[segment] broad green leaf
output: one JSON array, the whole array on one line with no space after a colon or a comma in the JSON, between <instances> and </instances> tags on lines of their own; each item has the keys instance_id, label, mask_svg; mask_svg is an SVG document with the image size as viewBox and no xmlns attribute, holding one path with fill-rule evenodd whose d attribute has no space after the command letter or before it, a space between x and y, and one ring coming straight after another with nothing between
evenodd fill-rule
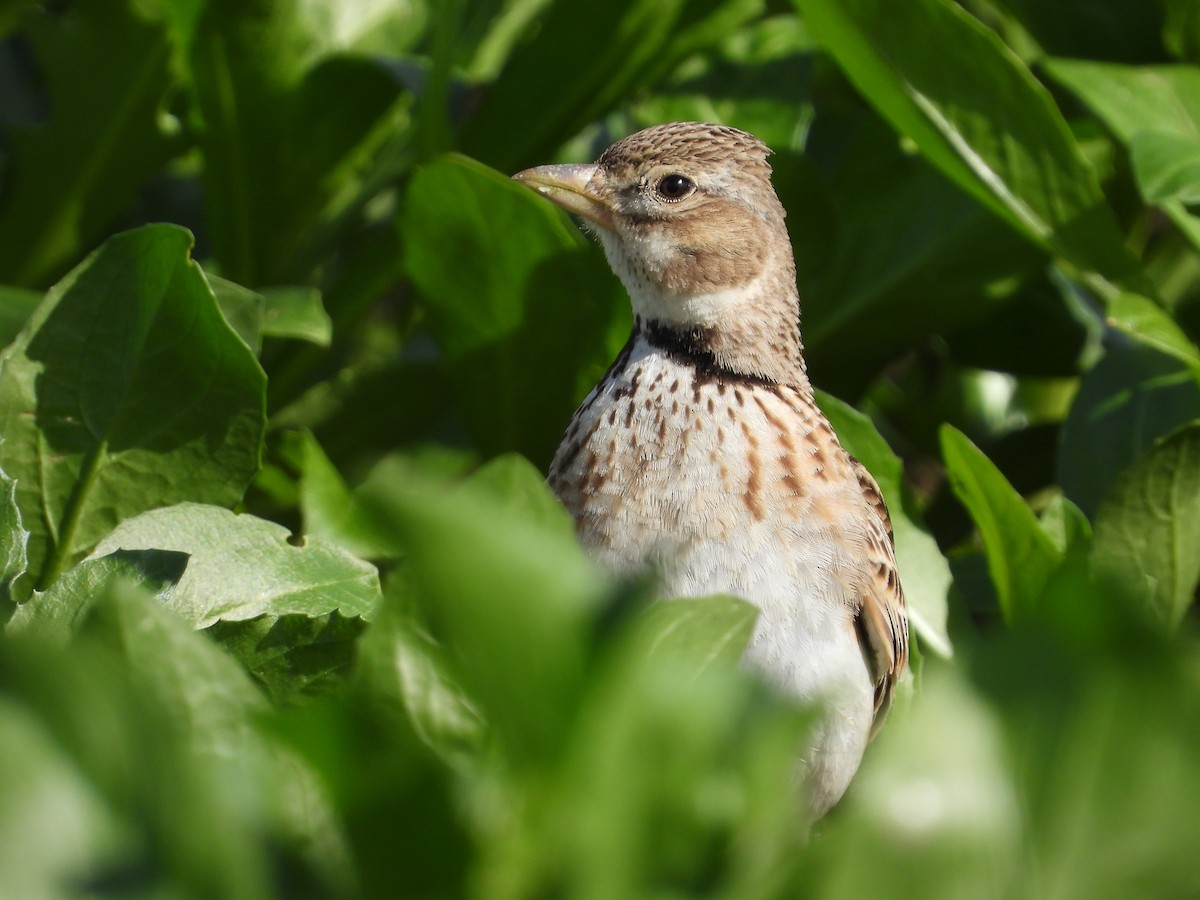
<instances>
[{"instance_id":1,"label":"broad green leaf","mask_svg":"<svg viewBox=\"0 0 1200 900\"><path fill-rule=\"evenodd\" d=\"M538 768L558 752L569 730L583 674L589 620L609 588L607 580L587 561L573 536L530 519L518 506L499 503L493 491L468 485L454 489L413 490L411 483L377 491L367 499L402 540L406 551L406 574L427 617L460 662L464 683L507 749L512 763L520 769Z\"/></svg>"},{"instance_id":2,"label":"broad green leaf","mask_svg":"<svg viewBox=\"0 0 1200 900\"><path fill-rule=\"evenodd\" d=\"M1135 176L1141 188L1143 198L1147 204L1161 204L1172 200L1189 205L1200 202L1200 136L1186 137L1170 132L1138 131L1130 141L1130 154Z\"/></svg>"},{"instance_id":3,"label":"broad green leaf","mask_svg":"<svg viewBox=\"0 0 1200 900\"><path fill-rule=\"evenodd\" d=\"M102 557L84 561L68 570L45 592L36 592L19 606L6 627L7 634L30 634L47 641L65 645L114 581L121 580L138 585L160 601L166 600L188 566L188 554L164 550L137 550L117 549Z\"/></svg>"},{"instance_id":4,"label":"broad green leaf","mask_svg":"<svg viewBox=\"0 0 1200 900\"><path fill-rule=\"evenodd\" d=\"M123 843L118 818L105 803L88 772L78 766L43 716L6 695L0 699L0 752L6 760L21 760L21 765L5 766L0 773L0 833L6 836L0 844L0 892L13 897L54 896L64 883L120 852Z\"/></svg>"},{"instance_id":5,"label":"broad green leaf","mask_svg":"<svg viewBox=\"0 0 1200 900\"><path fill-rule=\"evenodd\" d=\"M652 652L677 654L695 664L698 673L719 660L729 667L738 664L753 633L759 611L756 606L740 598L729 596L712 596L701 598L677 598L654 603L644 612L645 626L653 636L650 647Z\"/></svg>"},{"instance_id":6,"label":"broad green leaf","mask_svg":"<svg viewBox=\"0 0 1200 900\"><path fill-rule=\"evenodd\" d=\"M1162 155L1168 144L1175 147L1200 147L1200 66L1127 66L1079 60L1056 59L1045 62L1046 72L1056 81L1078 96L1131 151L1137 146L1141 165L1134 168L1144 193L1147 188L1145 178L1150 178L1151 196L1167 184L1171 161L1179 157L1176 153ZM1169 193L1158 202L1193 244L1200 249L1200 222L1179 200L1171 199Z\"/></svg>"},{"instance_id":7,"label":"broad green leaf","mask_svg":"<svg viewBox=\"0 0 1200 900\"><path fill-rule=\"evenodd\" d=\"M324 693L341 686L354 661L365 624L359 617L346 618L335 612L326 615L314 616L294 614L279 616L269 614L243 621L219 621L207 628L204 632L237 659L272 700L281 704Z\"/></svg>"},{"instance_id":8,"label":"broad green leaf","mask_svg":"<svg viewBox=\"0 0 1200 900\"><path fill-rule=\"evenodd\" d=\"M100 238L132 201L135 193L177 149L160 129L159 114L168 90L168 44L163 30L141 19L134 3L91 0L76 5L69 17L44 10L28 14L28 32L48 93L49 116L43 126L16 132L6 193L0 206L0 281L31 287L45 287Z\"/></svg>"},{"instance_id":9,"label":"broad green leaf","mask_svg":"<svg viewBox=\"0 0 1200 900\"><path fill-rule=\"evenodd\" d=\"M518 46L464 128L461 147L466 153L506 172L550 161L559 145L630 98L681 53L695 52L719 40L757 11L758 3L739 0L714 4L711 0L590 0L586 2L554 3L548 8L530 39ZM547 77L547 73L561 73L561 77Z\"/></svg>"},{"instance_id":10,"label":"broad green leaf","mask_svg":"<svg viewBox=\"0 0 1200 900\"><path fill-rule=\"evenodd\" d=\"M810 29L872 105L902 134L914 141L924 156L963 189L1023 233L1086 272L1094 272L1114 283L1137 287L1145 280L1127 246L1096 179L1048 92L988 28L950 0L913 0L902 5L876 0L794 0Z\"/></svg>"},{"instance_id":11,"label":"broad green leaf","mask_svg":"<svg viewBox=\"0 0 1200 900\"><path fill-rule=\"evenodd\" d=\"M1072 59L1045 60L1044 68L1051 77L1078 96L1120 140L1129 145L1139 133L1162 134L1200 141L1200 67L1179 65L1132 66Z\"/></svg>"},{"instance_id":12,"label":"broad green leaf","mask_svg":"<svg viewBox=\"0 0 1200 900\"><path fill-rule=\"evenodd\" d=\"M242 621L262 616L324 616L335 611L345 617L372 618L379 602L379 583L375 568L336 545L318 538L305 538L292 543L287 528L248 514L237 515L223 508L183 502L126 519L96 547L95 554L103 555L118 548L176 550L190 555L187 570L166 603L194 628L205 628L219 621Z\"/></svg>"},{"instance_id":13,"label":"broad green leaf","mask_svg":"<svg viewBox=\"0 0 1200 900\"><path fill-rule=\"evenodd\" d=\"M318 16L305 15L317 5L268 0L253 7L223 0L205 4L186 46L187 70L201 123L201 146L204 156L204 195L214 248L225 275L253 288L307 277L312 265L305 252L331 202L343 191L351 193L381 145L395 128L403 92L397 80L381 65L372 60L331 55L336 48Z\"/></svg>"},{"instance_id":14,"label":"broad green leaf","mask_svg":"<svg viewBox=\"0 0 1200 900\"><path fill-rule=\"evenodd\" d=\"M526 876L527 882L484 884L488 896L516 898L542 895L554 883L570 896L636 897L658 892L685 895L702 871L707 894L730 897L783 897L794 883L802 836L803 796L796 769L798 749L805 746L810 717L762 690L737 664L738 651L752 622L753 608L728 597L665 601L630 621L594 670L545 812L534 805L516 824L515 858L509 858L510 869ZM555 864L551 872L540 872L520 857L527 846L543 847Z\"/></svg>"},{"instance_id":15,"label":"broad green leaf","mask_svg":"<svg viewBox=\"0 0 1200 900\"><path fill-rule=\"evenodd\" d=\"M813 202L786 168L780 170L779 189L797 239L802 323L808 360L820 383L842 393L859 393L883 364L930 333L944 334L1000 311L1021 278L1045 265L1045 254L920 157L904 150L886 124L868 110L820 110L808 135L805 153L820 170L802 177L819 179L827 205ZM808 255L804 249L814 234L831 243L827 251ZM911 215L917 205L923 210L921 217Z\"/></svg>"},{"instance_id":16,"label":"broad green leaf","mask_svg":"<svg viewBox=\"0 0 1200 900\"><path fill-rule=\"evenodd\" d=\"M979 531L1002 612L1009 623L1019 620L1031 612L1049 578L1062 560L1062 555L1024 500L1012 487L991 461L963 434L949 425L944 425L940 433L943 457L953 492L967 509Z\"/></svg>"},{"instance_id":17,"label":"broad green leaf","mask_svg":"<svg viewBox=\"0 0 1200 900\"><path fill-rule=\"evenodd\" d=\"M475 702L466 694L451 662L450 649L435 639L422 622L414 606L411 587L403 576L403 570L391 574L385 584L385 602L379 618L373 622L361 641L357 669L361 680L365 680L371 689L400 701L414 730L421 740L451 765L468 767L483 743L486 727Z\"/></svg>"},{"instance_id":18,"label":"broad green leaf","mask_svg":"<svg viewBox=\"0 0 1200 900\"><path fill-rule=\"evenodd\" d=\"M265 299L263 330L264 335L279 338L288 338L306 341L321 347L328 347L332 339L332 322L322 305L320 292L314 288L298 287L267 288L262 292Z\"/></svg>"},{"instance_id":19,"label":"broad green leaf","mask_svg":"<svg viewBox=\"0 0 1200 900\"><path fill-rule=\"evenodd\" d=\"M14 582L27 572L27 556L26 549L29 533L23 526L20 510L16 498L16 483L0 470L0 619L4 618L14 601L21 598L14 595Z\"/></svg>"},{"instance_id":20,"label":"broad green leaf","mask_svg":"<svg viewBox=\"0 0 1200 900\"><path fill-rule=\"evenodd\" d=\"M311 434L305 432L294 436L300 471L300 505L306 535L339 544L361 558L372 559L400 556L396 537L388 533L345 483L340 475Z\"/></svg>"},{"instance_id":21,"label":"broad green leaf","mask_svg":"<svg viewBox=\"0 0 1200 900\"><path fill-rule=\"evenodd\" d=\"M261 353L265 324L265 299L263 295L223 278L209 275L207 278L222 314L230 326L257 356Z\"/></svg>"},{"instance_id":22,"label":"broad green leaf","mask_svg":"<svg viewBox=\"0 0 1200 900\"><path fill-rule=\"evenodd\" d=\"M1200 351L1164 309L1140 295L1122 293L1109 305L1106 318L1109 325L1131 336L1139 342L1178 359L1200 375Z\"/></svg>"},{"instance_id":23,"label":"broad green leaf","mask_svg":"<svg viewBox=\"0 0 1200 900\"><path fill-rule=\"evenodd\" d=\"M247 347L227 325L198 266L190 260L191 234L175 226L155 225L116 235L53 288L0 363L0 465L17 483L17 499L29 536L29 570L42 590L124 518L148 509L186 499L233 506L258 466L264 422L263 399L265 376Z\"/></svg>"},{"instance_id":24,"label":"broad green leaf","mask_svg":"<svg viewBox=\"0 0 1200 900\"><path fill-rule=\"evenodd\" d=\"M804 882L817 896L835 898L884 896L937 898L988 897L1002 893L1024 861L1021 852L1025 835L1022 812L1025 801L1015 782L1012 752L1002 713L966 681L963 668L937 668L925 677L919 697L902 715L892 717L878 739L870 746L855 780L837 812L821 825L829 828L813 851L825 864L805 873ZM869 866L855 861L858 853L873 861Z\"/></svg>"},{"instance_id":25,"label":"broad green leaf","mask_svg":"<svg viewBox=\"0 0 1200 900\"><path fill-rule=\"evenodd\" d=\"M273 744L258 727L266 703L234 661L204 636L196 634L172 612L128 584L112 584L99 596L66 649L19 636L0 642L0 672L7 702L20 704L41 720L65 759L96 793L112 829L96 836L108 853L67 874L68 880L117 878L135 869L145 890L161 894L195 891L216 896L268 897L280 865L300 876L304 894L316 888L313 871L331 871L337 864L338 838L323 791L300 760ZM61 880L48 894L61 893ZM5 796L5 809L17 798Z\"/></svg>"},{"instance_id":26,"label":"broad green leaf","mask_svg":"<svg viewBox=\"0 0 1200 900\"><path fill-rule=\"evenodd\" d=\"M0 347L6 346L15 339L43 298L42 292L12 287L0 286Z\"/></svg>"},{"instance_id":27,"label":"broad green leaf","mask_svg":"<svg viewBox=\"0 0 1200 900\"><path fill-rule=\"evenodd\" d=\"M490 461L474 472L469 480L471 486L491 493L506 508L515 510L540 527L556 530L563 534L575 535L574 524L570 516L549 488L544 475L525 458L517 454L507 454Z\"/></svg>"},{"instance_id":28,"label":"broad green leaf","mask_svg":"<svg viewBox=\"0 0 1200 900\"><path fill-rule=\"evenodd\" d=\"M1163 26L1162 4L1145 4L1123 0L1057 0L1047 3L1036 0L1000 0L997 6L1016 22L999 21L998 28L1024 28L1037 43L1042 54L1133 62L1156 58L1161 52L1161 33Z\"/></svg>"},{"instance_id":29,"label":"broad green leaf","mask_svg":"<svg viewBox=\"0 0 1200 900\"><path fill-rule=\"evenodd\" d=\"M1151 346L1136 345L1113 348L1084 376L1064 424L1057 460L1057 479L1066 495L1088 515L1093 516L1119 473L1137 461L1159 439L1192 421L1200 420L1200 390L1194 370ZM1154 335L1158 328L1152 324L1141 332Z\"/></svg>"},{"instance_id":30,"label":"broad green leaf","mask_svg":"<svg viewBox=\"0 0 1200 900\"><path fill-rule=\"evenodd\" d=\"M591 248L560 211L525 187L470 160L450 155L430 164L415 174L399 224L404 238L406 270L419 291L430 329L441 346L460 410L478 446L490 455L517 449L539 466L547 464L576 405L604 372L628 334L630 314L617 280L608 270L598 249Z\"/></svg>"},{"instance_id":31,"label":"broad green leaf","mask_svg":"<svg viewBox=\"0 0 1200 900\"><path fill-rule=\"evenodd\" d=\"M1046 506L1039 517L1039 523L1059 553L1066 555L1078 547L1085 546L1092 536L1092 526L1085 514L1063 494L1057 494Z\"/></svg>"},{"instance_id":32,"label":"broad green leaf","mask_svg":"<svg viewBox=\"0 0 1200 900\"><path fill-rule=\"evenodd\" d=\"M895 551L911 624L921 641L943 656L951 656L952 650L947 630L948 596L952 581L949 565L922 520L904 485L901 462L867 416L828 394L817 392L818 404L829 419L843 446L866 466L878 483L890 513L895 539Z\"/></svg>"},{"instance_id":33,"label":"broad green leaf","mask_svg":"<svg viewBox=\"0 0 1200 900\"><path fill-rule=\"evenodd\" d=\"M1116 480L1096 515L1093 565L1098 575L1142 602L1172 626L1179 623L1193 602L1200 577L1200 555L1195 551L1200 544L1200 426L1192 425L1157 445Z\"/></svg>"}]
</instances>

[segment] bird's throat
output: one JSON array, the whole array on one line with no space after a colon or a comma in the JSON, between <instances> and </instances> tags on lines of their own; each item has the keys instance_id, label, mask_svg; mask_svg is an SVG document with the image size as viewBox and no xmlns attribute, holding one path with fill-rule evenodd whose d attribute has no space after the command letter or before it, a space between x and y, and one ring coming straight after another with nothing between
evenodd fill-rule
<instances>
[{"instance_id":1,"label":"bird's throat","mask_svg":"<svg viewBox=\"0 0 1200 900\"><path fill-rule=\"evenodd\" d=\"M749 360L743 361L731 357L722 351L726 342L719 327L696 325L687 326L653 320L643 321L639 318L635 324L634 339L641 333L648 344L664 353L675 361L694 369L699 379L769 385L779 383L779 379L753 365Z\"/></svg>"}]
</instances>

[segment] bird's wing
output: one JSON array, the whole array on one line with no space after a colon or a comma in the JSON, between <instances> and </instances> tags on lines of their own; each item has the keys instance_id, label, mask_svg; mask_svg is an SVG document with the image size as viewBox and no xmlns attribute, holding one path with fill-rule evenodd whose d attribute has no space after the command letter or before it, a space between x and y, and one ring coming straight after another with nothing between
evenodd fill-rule
<instances>
[{"instance_id":1,"label":"bird's wing","mask_svg":"<svg viewBox=\"0 0 1200 900\"><path fill-rule=\"evenodd\" d=\"M870 571L855 622L863 650L875 682L874 721L872 737L881 725L890 706L896 683L904 672L908 659L909 636L905 603L894 556L894 540L889 513L874 479L858 460L851 457L851 463L864 499L874 513L867 549Z\"/></svg>"}]
</instances>

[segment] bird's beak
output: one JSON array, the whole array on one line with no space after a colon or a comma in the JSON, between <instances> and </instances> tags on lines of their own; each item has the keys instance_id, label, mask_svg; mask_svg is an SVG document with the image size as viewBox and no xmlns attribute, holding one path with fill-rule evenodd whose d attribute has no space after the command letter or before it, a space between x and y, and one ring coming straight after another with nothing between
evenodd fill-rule
<instances>
[{"instance_id":1,"label":"bird's beak","mask_svg":"<svg viewBox=\"0 0 1200 900\"><path fill-rule=\"evenodd\" d=\"M567 164L542 166L524 170L511 177L525 184L569 212L580 216L601 227L610 229L614 226L611 207L588 187L599 166L592 164Z\"/></svg>"}]
</instances>

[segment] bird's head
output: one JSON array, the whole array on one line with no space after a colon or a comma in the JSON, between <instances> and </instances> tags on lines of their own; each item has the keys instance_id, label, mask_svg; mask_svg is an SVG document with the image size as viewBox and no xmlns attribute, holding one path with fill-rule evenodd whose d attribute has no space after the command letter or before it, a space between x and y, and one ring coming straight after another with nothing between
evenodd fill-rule
<instances>
[{"instance_id":1,"label":"bird's head","mask_svg":"<svg viewBox=\"0 0 1200 900\"><path fill-rule=\"evenodd\" d=\"M725 126L688 122L653 126L611 145L594 164L539 166L513 176L581 219L599 236L611 266L630 294L635 313L642 322L712 334L715 348L729 356L745 357L757 344L759 351L783 351L786 364L803 369L799 343L795 270L782 207L770 181L769 149L753 135ZM781 373L763 371L763 361L733 360L773 379Z\"/></svg>"}]
</instances>

